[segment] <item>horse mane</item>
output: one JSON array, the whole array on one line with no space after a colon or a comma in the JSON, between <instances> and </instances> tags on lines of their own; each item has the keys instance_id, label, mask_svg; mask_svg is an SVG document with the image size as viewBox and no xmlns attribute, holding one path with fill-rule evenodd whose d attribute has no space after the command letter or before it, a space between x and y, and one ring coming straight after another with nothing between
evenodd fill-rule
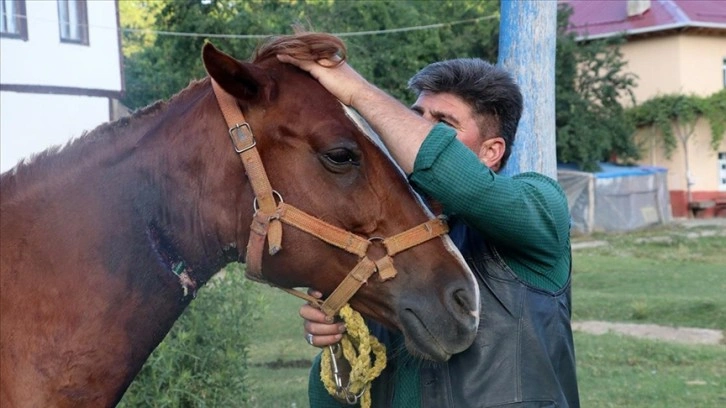
<instances>
[{"instance_id":1,"label":"horse mane","mask_svg":"<svg viewBox=\"0 0 726 408\"><path fill-rule=\"evenodd\" d=\"M347 59L347 51L344 43L338 38L330 34L320 33L303 32L290 35L273 37L269 40L258 47L255 53L254 62L260 62L265 60L274 58L279 54L288 55L295 58L303 60L314 60L339 58L339 64Z\"/></svg>"}]
</instances>

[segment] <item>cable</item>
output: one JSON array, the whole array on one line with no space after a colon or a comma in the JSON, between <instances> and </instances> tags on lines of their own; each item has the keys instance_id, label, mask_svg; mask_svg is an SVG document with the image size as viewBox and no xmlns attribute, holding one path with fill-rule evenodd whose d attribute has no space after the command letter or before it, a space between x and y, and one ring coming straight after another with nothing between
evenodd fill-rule
<instances>
[{"instance_id":1,"label":"cable","mask_svg":"<svg viewBox=\"0 0 726 408\"><path fill-rule=\"evenodd\" d=\"M499 12L491 15L445 23L440 23L418 26L414 26L390 29L363 31L353 32L331 33L333 35L339 37L345 37L386 34L435 29L457 25L470 23L499 18ZM120 27L119 31L130 33L146 33L167 36L190 37L220 38L237 39L254 39L267 38L271 36L282 35L280 34L227 34L207 33L179 32L160 30L133 28L126 28ZM28 20L34 20L48 22L55 22L58 20L33 18L29 19L27 16L15 14L14 16ZM78 24L81 26L85 25L91 28L96 28L112 30L116 30L116 28L91 24Z\"/></svg>"}]
</instances>

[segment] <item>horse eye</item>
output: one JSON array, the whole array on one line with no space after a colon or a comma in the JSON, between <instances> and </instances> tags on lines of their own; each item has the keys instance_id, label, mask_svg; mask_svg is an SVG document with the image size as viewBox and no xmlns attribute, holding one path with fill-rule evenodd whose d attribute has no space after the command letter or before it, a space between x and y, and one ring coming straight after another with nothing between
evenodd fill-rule
<instances>
[{"instance_id":1,"label":"horse eye","mask_svg":"<svg viewBox=\"0 0 726 408\"><path fill-rule=\"evenodd\" d=\"M337 165L359 165L360 161L359 156L354 152L346 148L339 148L328 151L324 155L325 159L332 164Z\"/></svg>"}]
</instances>

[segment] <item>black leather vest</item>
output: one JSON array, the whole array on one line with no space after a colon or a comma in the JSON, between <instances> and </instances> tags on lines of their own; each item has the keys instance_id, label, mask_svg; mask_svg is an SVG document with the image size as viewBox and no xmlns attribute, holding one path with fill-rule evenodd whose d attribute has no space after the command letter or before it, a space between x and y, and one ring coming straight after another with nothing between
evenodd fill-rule
<instances>
[{"instance_id":1,"label":"black leather vest","mask_svg":"<svg viewBox=\"0 0 726 408\"><path fill-rule=\"evenodd\" d=\"M467 262L476 275L481 294L481 309L480 332L472 346L463 352L453 356L447 363L440 364L422 363L420 370L421 408L526 407L579 407L579 397L576 376L574 344L570 325L571 311L570 281L559 291L554 293L535 288L521 281L505 263L495 249L476 237L462 242L452 234ZM393 391L392 372L387 372L373 387L373 407L390 407ZM470 238L477 233L468 229L465 234Z\"/></svg>"}]
</instances>

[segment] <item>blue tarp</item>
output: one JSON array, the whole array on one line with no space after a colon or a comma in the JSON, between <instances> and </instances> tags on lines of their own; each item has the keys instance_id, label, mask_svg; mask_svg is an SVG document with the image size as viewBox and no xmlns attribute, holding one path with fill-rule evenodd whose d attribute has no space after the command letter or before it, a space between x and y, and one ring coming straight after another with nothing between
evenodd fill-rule
<instances>
[{"instance_id":1,"label":"blue tarp","mask_svg":"<svg viewBox=\"0 0 726 408\"><path fill-rule=\"evenodd\" d=\"M602 162L604 163L598 163L601 169L599 172L592 173L595 178L600 179L621 177L634 176L641 176L667 172L667 168L652 166L625 166ZM571 163L558 163L557 166L558 170L581 171L578 165Z\"/></svg>"}]
</instances>

